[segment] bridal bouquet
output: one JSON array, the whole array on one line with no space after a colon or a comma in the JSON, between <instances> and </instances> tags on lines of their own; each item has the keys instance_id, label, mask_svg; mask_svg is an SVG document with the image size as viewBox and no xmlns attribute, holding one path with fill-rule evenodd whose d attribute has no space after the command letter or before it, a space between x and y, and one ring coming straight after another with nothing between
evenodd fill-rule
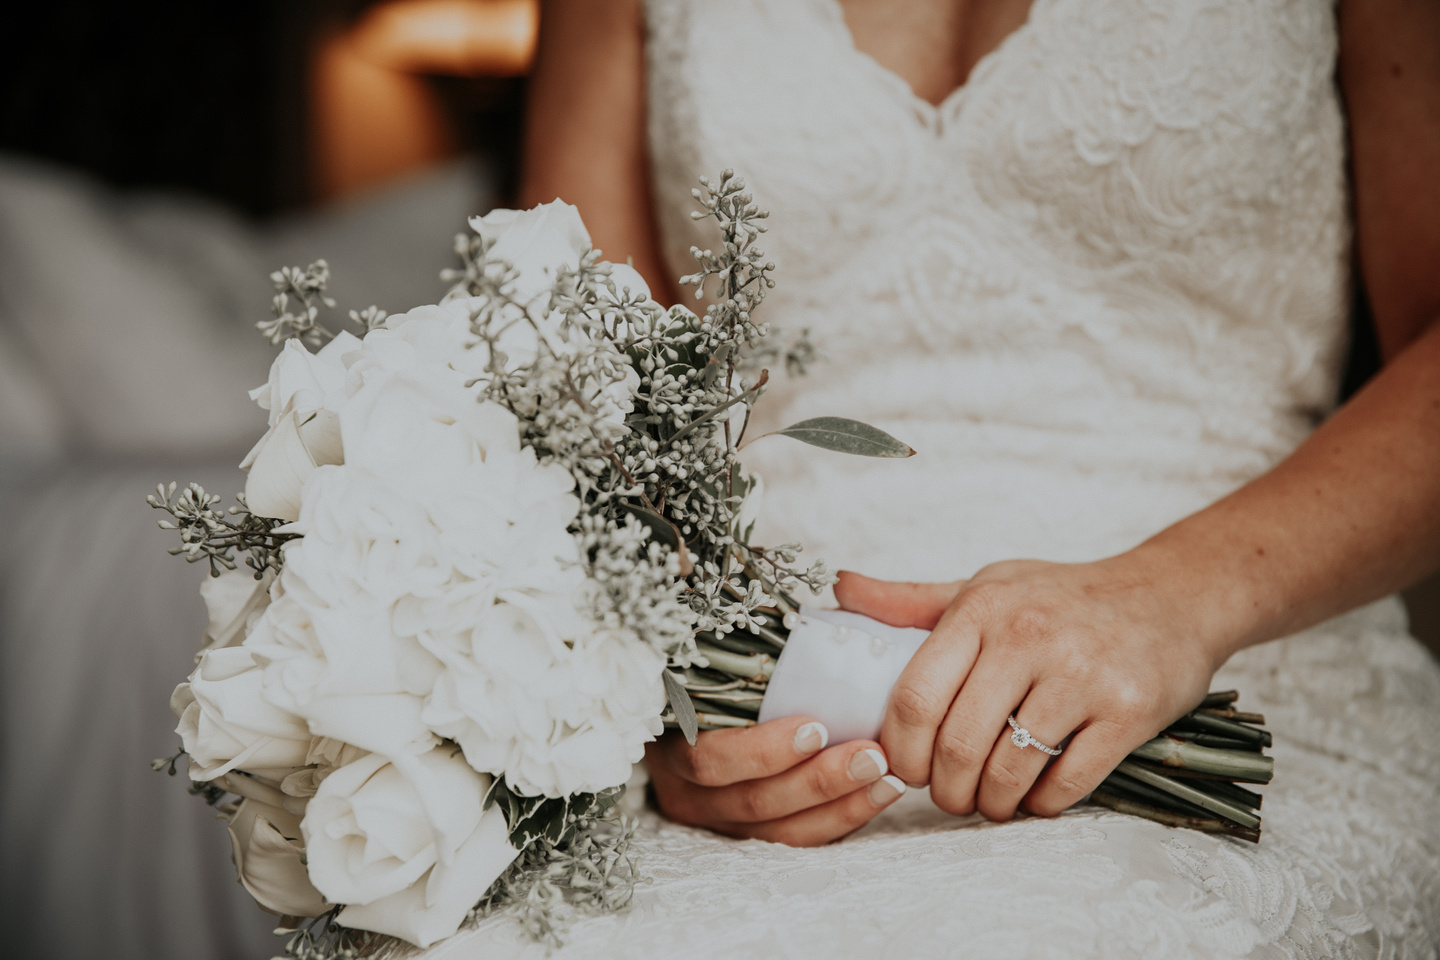
<instances>
[{"instance_id":1,"label":"bridal bouquet","mask_svg":"<svg viewBox=\"0 0 1440 960\"><path fill-rule=\"evenodd\" d=\"M699 270L683 280L715 294L703 315L659 307L634 269L600 260L575 209L558 201L524 212L501 210L472 220L444 300L403 313L350 312L355 333L327 329L326 263L276 272L273 318L260 327L282 349L253 398L268 414L268 429L245 460L247 487L230 509L198 485L162 487L149 499L183 541L173 552L211 567L202 591L210 621L194 673L172 695L183 751L156 764L171 770L187 754L189 779L227 821L238 878L262 907L281 916L291 957L371 956L394 937L422 947L509 903L535 936L554 940L567 914L623 907L637 875L629 824L612 810L646 743L662 731L665 716L695 732L690 670L711 669L744 637L768 636L799 586L817 591L831 581L822 564L796 567L797 545L767 550L748 542L761 482L743 469L736 452L769 375L757 363L767 356L801 368L812 352L802 337L781 351L754 317L775 269L756 246L765 216L729 172L694 195L722 234L720 251L694 250ZM825 417L778 431L815 445L873 456L908 456L914 452L883 432L852 421Z\"/></svg>"},{"instance_id":2,"label":"bridal bouquet","mask_svg":"<svg viewBox=\"0 0 1440 960\"><path fill-rule=\"evenodd\" d=\"M423 948L506 906L536 938L556 942L571 915L626 907L638 874L632 826L615 808L645 744L671 725L693 742L698 731L804 712L827 722L834 740L876 735L890 688L924 636L850 614L801 608L794 595L833 582L822 563L798 567L798 544L766 548L750 542L762 484L737 458L771 360L799 373L815 354L803 335L780 347L755 317L775 270L757 246L765 217L730 172L695 191L700 217L718 222L720 250L693 250L699 269L681 280L713 295L703 314L658 306L633 268L600 260L575 209L561 202L474 218L455 244L461 267L441 274L454 285L443 301L391 316L373 307L349 315L354 332L326 328L328 269L323 261L275 273L274 317L259 326L282 349L253 398L268 414L268 428L245 460L247 486L231 508L197 485L161 487L148 499L182 540L171 552L210 565L202 591L210 618L195 670L171 697L183 750L155 765L174 774L183 755L193 787L227 821L238 879L288 936L286 955L302 960L379 955L406 942ZM1222 695L1128 759L1094 799L1159 821L1258 837L1258 797L1233 782L1269 780L1268 737ZM879 429L847 419L822 416L775 432L816 446L864 456L907 457L915 451Z\"/></svg>"}]
</instances>

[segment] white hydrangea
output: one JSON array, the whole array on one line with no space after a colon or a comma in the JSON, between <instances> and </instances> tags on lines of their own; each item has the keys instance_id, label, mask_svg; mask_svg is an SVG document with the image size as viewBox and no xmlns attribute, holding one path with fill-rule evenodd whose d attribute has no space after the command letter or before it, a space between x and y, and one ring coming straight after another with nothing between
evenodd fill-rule
<instances>
[{"instance_id":1,"label":"white hydrangea","mask_svg":"<svg viewBox=\"0 0 1440 960\"><path fill-rule=\"evenodd\" d=\"M458 741L473 767L503 773L517 792L554 797L595 791L625 783L632 764L643 757L643 745L663 730L659 716L665 701L661 676L665 657L626 631L597 631L576 616L569 597L539 596L513 592L448 633L432 632L428 645L446 664L422 715L432 731Z\"/></svg>"},{"instance_id":2,"label":"white hydrangea","mask_svg":"<svg viewBox=\"0 0 1440 960\"><path fill-rule=\"evenodd\" d=\"M572 475L559 464L542 464L521 441L516 417L494 402L476 402L489 354L471 333L467 301L456 300L392 318L345 351L342 399L335 397L333 376L323 402L335 415L343 456L304 473L293 530L304 535L286 547L284 568L268 606L245 643L265 666L265 694L275 705L305 718L314 734L340 740L392 758L428 749L439 736L455 738L476 771L505 776L518 792L561 796L619 785L661 726L663 656L631 633L594 623L590 583L571 526L580 510ZM520 357L528 343L519 333L504 348ZM270 403L295 404L283 390L271 390ZM623 417L628 399L616 396L614 414Z\"/></svg>"}]
</instances>

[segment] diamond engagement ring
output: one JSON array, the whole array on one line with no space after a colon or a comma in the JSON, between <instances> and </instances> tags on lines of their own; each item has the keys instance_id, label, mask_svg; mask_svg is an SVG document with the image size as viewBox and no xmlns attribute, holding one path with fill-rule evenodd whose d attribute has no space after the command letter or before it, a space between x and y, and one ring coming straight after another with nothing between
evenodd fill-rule
<instances>
[{"instance_id":1,"label":"diamond engagement ring","mask_svg":"<svg viewBox=\"0 0 1440 960\"><path fill-rule=\"evenodd\" d=\"M1019 726L1013 714L1008 717L1007 723L1013 729L1009 739L1022 750L1028 746L1033 746L1038 750L1051 756L1059 756L1064 748L1052 748L1035 739L1025 728Z\"/></svg>"}]
</instances>

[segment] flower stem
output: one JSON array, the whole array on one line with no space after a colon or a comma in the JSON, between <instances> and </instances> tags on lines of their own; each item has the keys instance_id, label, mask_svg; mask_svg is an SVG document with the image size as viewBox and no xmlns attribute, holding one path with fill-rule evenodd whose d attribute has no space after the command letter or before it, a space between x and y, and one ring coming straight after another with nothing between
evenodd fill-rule
<instances>
[{"instance_id":1,"label":"flower stem","mask_svg":"<svg viewBox=\"0 0 1440 960\"><path fill-rule=\"evenodd\" d=\"M1117 770L1140 781L1241 825L1257 829L1261 821L1253 813L1225 800L1210 795L1189 785L1165 776L1127 760L1121 762Z\"/></svg>"},{"instance_id":2,"label":"flower stem","mask_svg":"<svg viewBox=\"0 0 1440 960\"><path fill-rule=\"evenodd\" d=\"M773 673L776 659L766 654L743 655L724 650L703 642L697 644L698 651L708 659L711 668L738 678L752 679L757 681L768 680Z\"/></svg>"},{"instance_id":3,"label":"flower stem","mask_svg":"<svg viewBox=\"0 0 1440 960\"><path fill-rule=\"evenodd\" d=\"M1239 700L1239 692L1235 690L1215 691L1208 694L1202 701L1199 708L1222 708Z\"/></svg>"},{"instance_id":4,"label":"flower stem","mask_svg":"<svg viewBox=\"0 0 1440 960\"><path fill-rule=\"evenodd\" d=\"M1104 790L1096 790L1092 796L1092 801L1121 813L1139 816L1167 825L1192 829L1204 832L1225 834L1258 844L1260 836L1259 826L1248 828L1222 819L1207 819L1187 816L1118 796Z\"/></svg>"},{"instance_id":5,"label":"flower stem","mask_svg":"<svg viewBox=\"0 0 1440 960\"><path fill-rule=\"evenodd\" d=\"M1259 744L1263 747L1272 746L1272 736L1268 731L1199 711L1186 715L1176 722L1176 726Z\"/></svg>"},{"instance_id":6,"label":"flower stem","mask_svg":"<svg viewBox=\"0 0 1440 960\"><path fill-rule=\"evenodd\" d=\"M1249 751L1216 749L1162 734L1132 751L1130 756L1164 765L1205 774L1212 774L1239 781L1267 784L1273 777L1273 758Z\"/></svg>"}]
</instances>

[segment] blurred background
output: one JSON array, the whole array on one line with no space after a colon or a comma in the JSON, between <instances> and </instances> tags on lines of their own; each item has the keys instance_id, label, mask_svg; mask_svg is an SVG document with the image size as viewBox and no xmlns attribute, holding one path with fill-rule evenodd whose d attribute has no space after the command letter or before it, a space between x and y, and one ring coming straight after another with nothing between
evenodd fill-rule
<instances>
[{"instance_id":1,"label":"blurred background","mask_svg":"<svg viewBox=\"0 0 1440 960\"><path fill-rule=\"evenodd\" d=\"M168 693L191 669L206 618L196 590L205 571L164 553L172 543L142 500L157 482L198 480L227 499L244 485L237 465L266 423L244 392L264 381L274 351L253 328L268 312L272 269L328 258L341 313L373 303L393 312L437 300L446 290L438 278L468 217L509 202L517 171L521 110L539 17L535 0L261 0L232 4L52 0L7 13L6 54L0 61L0 528L0 955L41 960L261 960L281 951L274 918L260 911L233 879L226 829L183 784L150 770L147 762L177 749Z\"/></svg>"},{"instance_id":2,"label":"blurred background","mask_svg":"<svg viewBox=\"0 0 1440 960\"><path fill-rule=\"evenodd\" d=\"M226 497L244 486L236 465L265 426L244 392L263 381L274 351L253 329L268 314L270 270L327 258L341 312L373 303L392 312L439 299L453 237L469 216L508 203L516 186L525 85L538 25L537 0L255 0L242 4L127 3L101 0L54 0L8 17L7 55L0 59L0 530L0 882L0 923L7 956L61 960L259 960L279 951L272 924L233 880L225 829L182 785L149 770L148 761L176 749L168 693L189 672L205 620L196 588L204 572L164 553L171 542L142 500L157 481L197 480ZM1348 392L1375 372L1375 348L1362 290L1357 292ZM1416 633L1440 651L1440 584L1431 581L1408 594Z\"/></svg>"}]
</instances>

